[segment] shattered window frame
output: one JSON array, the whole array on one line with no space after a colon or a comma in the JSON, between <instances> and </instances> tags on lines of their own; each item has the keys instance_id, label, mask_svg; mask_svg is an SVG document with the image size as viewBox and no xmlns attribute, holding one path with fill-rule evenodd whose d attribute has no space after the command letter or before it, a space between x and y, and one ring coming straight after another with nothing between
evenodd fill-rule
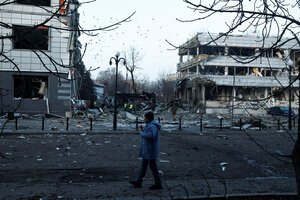
<instances>
[{"instance_id":1,"label":"shattered window frame","mask_svg":"<svg viewBox=\"0 0 300 200\"><path fill-rule=\"evenodd\" d=\"M30 99L35 100L40 99L44 99L48 98L48 87L49 77L47 76L42 76L24 75L22 76L18 75L14 75L13 78L13 98L16 99L21 99L19 98L26 99Z\"/></svg>"},{"instance_id":2,"label":"shattered window frame","mask_svg":"<svg viewBox=\"0 0 300 200\"><path fill-rule=\"evenodd\" d=\"M16 0L16 3L19 4L31 5L40 6L46 6L50 7L51 5L51 0Z\"/></svg>"},{"instance_id":3,"label":"shattered window frame","mask_svg":"<svg viewBox=\"0 0 300 200\"><path fill-rule=\"evenodd\" d=\"M50 32L48 27L42 26L38 27L34 29L30 26L16 25L12 25L13 29L13 36L15 36L13 42L13 49L28 49L45 50L49 51L50 37Z\"/></svg>"}]
</instances>

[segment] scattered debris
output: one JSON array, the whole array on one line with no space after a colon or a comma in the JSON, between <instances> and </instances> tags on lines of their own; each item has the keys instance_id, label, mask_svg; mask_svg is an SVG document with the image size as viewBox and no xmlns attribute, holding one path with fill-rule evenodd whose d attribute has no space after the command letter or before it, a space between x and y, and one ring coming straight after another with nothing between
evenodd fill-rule
<instances>
[{"instance_id":1,"label":"scattered debris","mask_svg":"<svg viewBox=\"0 0 300 200\"><path fill-rule=\"evenodd\" d=\"M136 116L128 112L124 111L120 113L123 113L121 114L125 116L125 118L130 120L131 121L136 121Z\"/></svg>"},{"instance_id":2,"label":"scattered debris","mask_svg":"<svg viewBox=\"0 0 300 200\"><path fill-rule=\"evenodd\" d=\"M51 113L45 113L45 117L50 118L65 118L65 117L55 114Z\"/></svg>"},{"instance_id":3,"label":"scattered debris","mask_svg":"<svg viewBox=\"0 0 300 200\"><path fill-rule=\"evenodd\" d=\"M225 171L226 166L227 168L228 163L227 162L224 162L220 163L220 165L222 169L222 171Z\"/></svg>"},{"instance_id":4,"label":"scattered debris","mask_svg":"<svg viewBox=\"0 0 300 200\"><path fill-rule=\"evenodd\" d=\"M252 124L244 124L242 127L242 129L246 130L252 126Z\"/></svg>"},{"instance_id":5,"label":"scattered debris","mask_svg":"<svg viewBox=\"0 0 300 200\"><path fill-rule=\"evenodd\" d=\"M170 161L169 160L165 160L159 159L159 162L162 163L170 163Z\"/></svg>"},{"instance_id":6,"label":"scattered debris","mask_svg":"<svg viewBox=\"0 0 300 200\"><path fill-rule=\"evenodd\" d=\"M229 138L225 135L217 135L216 137L215 135L215 139L222 139L229 140Z\"/></svg>"}]
</instances>

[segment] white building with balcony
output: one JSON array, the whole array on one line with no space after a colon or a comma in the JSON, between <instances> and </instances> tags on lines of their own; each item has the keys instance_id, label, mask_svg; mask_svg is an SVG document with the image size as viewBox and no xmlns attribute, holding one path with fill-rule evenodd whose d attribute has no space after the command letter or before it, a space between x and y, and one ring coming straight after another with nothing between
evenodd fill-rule
<instances>
[{"instance_id":1,"label":"white building with balcony","mask_svg":"<svg viewBox=\"0 0 300 200\"><path fill-rule=\"evenodd\" d=\"M284 90L292 81L292 100L294 108L298 99L296 93L299 94L299 81L295 80L298 74L298 68L295 64L299 62L300 48L296 41L283 38L277 45L276 38L262 38L255 36L250 36L230 35L218 38L220 34L214 34L198 33L197 35L179 47L179 54L180 58L177 67L178 76L176 90L176 95L183 103L187 103L193 106L206 108L206 112L216 111L216 108L231 108L233 102L235 107L243 108L250 103L264 101L267 106L282 105L287 105L289 95L288 90ZM212 38L217 39L212 42Z\"/></svg>"},{"instance_id":2,"label":"white building with balcony","mask_svg":"<svg viewBox=\"0 0 300 200\"><path fill-rule=\"evenodd\" d=\"M4 113L9 112L40 113L46 112L64 115L66 111L70 111L71 107L71 84L68 78L71 66L72 49L74 46L74 37L75 31L69 31L72 27L72 7L71 1L55 0L43 0L39 1L33 0L17 0L12 3L7 3L7 1L0 0L0 32L2 39L0 43L0 112Z\"/></svg>"}]
</instances>

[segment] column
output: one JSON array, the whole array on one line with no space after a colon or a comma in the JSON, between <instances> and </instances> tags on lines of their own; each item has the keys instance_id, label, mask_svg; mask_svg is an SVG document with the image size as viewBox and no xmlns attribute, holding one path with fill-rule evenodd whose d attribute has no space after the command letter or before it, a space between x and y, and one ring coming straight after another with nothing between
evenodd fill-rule
<instances>
[{"instance_id":1,"label":"column","mask_svg":"<svg viewBox=\"0 0 300 200\"><path fill-rule=\"evenodd\" d=\"M183 55L180 55L179 60L180 63L184 62L183 61Z\"/></svg>"},{"instance_id":2,"label":"column","mask_svg":"<svg viewBox=\"0 0 300 200\"><path fill-rule=\"evenodd\" d=\"M264 98L267 98L268 96L268 89L269 88L265 87L264 96Z\"/></svg>"},{"instance_id":3,"label":"column","mask_svg":"<svg viewBox=\"0 0 300 200\"><path fill-rule=\"evenodd\" d=\"M236 94L236 88L234 87L232 87L232 97L234 100L235 102Z\"/></svg>"},{"instance_id":4,"label":"column","mask_svg":"<svg viewBox=\"0 0 300 200\"><path fill-rule=\"evenodd\" d=\"M205 85L201 85L201 102L204 106L205 104Z\"/></svg>"},{"instance_id":5,"label":"column","mask_svg":"<svg viewBox=\"0 0 300 200\"><path fill-rule=\"evenodd\" d=\"M232 92L230 91L230 87L227 87L226 91L227 101L230 101L231 100ZM231 93L230 94L230 92L231 92Z\"/></svg>"},{"instance_id":6,"label":"column","mask_svg":"<svg viewBox=\"0 0 300 200\"><path fill-rule=\"evenodd\" d=\"M226 87L224 86L221 87L222 93L221 91L222 98L221 99L225 101L227 100L226 97Z\"/></svg>"},{"instance_id":7,"label":"column","mask_svg":"<svg viewBox=\"0 0 300 200\"><path fill-rule=\"evenodd\" d=\"M201 89L200 85L197 85L196 91L197 93L197 99L198 105L201 100Z\"/></svg>"},{"instance_id":8,"label":"column","mask_svg":"<svg viewBox=\"0 0 300 200\"><path fill-rule=\"evenodd\" d=\"M192 102L193 106L197 106L197 101L198 103L197 96L197 85L193 85L192 90Z\"/></svg>"},{"instance_id":9,"label":"column","mask_svg":"<svg viewBox=\"0 0 300 200\"><path fill-rule=\"evenodd\" d=\"M227 47L225 47L225 50L224 55L227 56L229 51L229 48ZM225 75L228 75L228 66L226 66L225 69Z\"/></svg>"}]
</instances>

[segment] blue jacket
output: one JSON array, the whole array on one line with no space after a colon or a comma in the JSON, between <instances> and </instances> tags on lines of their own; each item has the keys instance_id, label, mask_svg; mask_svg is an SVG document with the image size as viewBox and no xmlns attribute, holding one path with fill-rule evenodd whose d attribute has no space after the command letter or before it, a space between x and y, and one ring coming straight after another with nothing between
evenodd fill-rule
<instances>
[{"instance_id":1,"label":"blue jacket","mask_svg":"<svg viewBox=\"0 0 300 200\"><path fill-rule=\"evenodd\" d=\"M146 125L143 132L139 133L142 138L142 143L139 156L142 158L150 160L153 160L158 158L159 146L159 134L161 127L161 125L156 121L154 120L150 122L146 124Z\"/></svg>"}]
</instances>

